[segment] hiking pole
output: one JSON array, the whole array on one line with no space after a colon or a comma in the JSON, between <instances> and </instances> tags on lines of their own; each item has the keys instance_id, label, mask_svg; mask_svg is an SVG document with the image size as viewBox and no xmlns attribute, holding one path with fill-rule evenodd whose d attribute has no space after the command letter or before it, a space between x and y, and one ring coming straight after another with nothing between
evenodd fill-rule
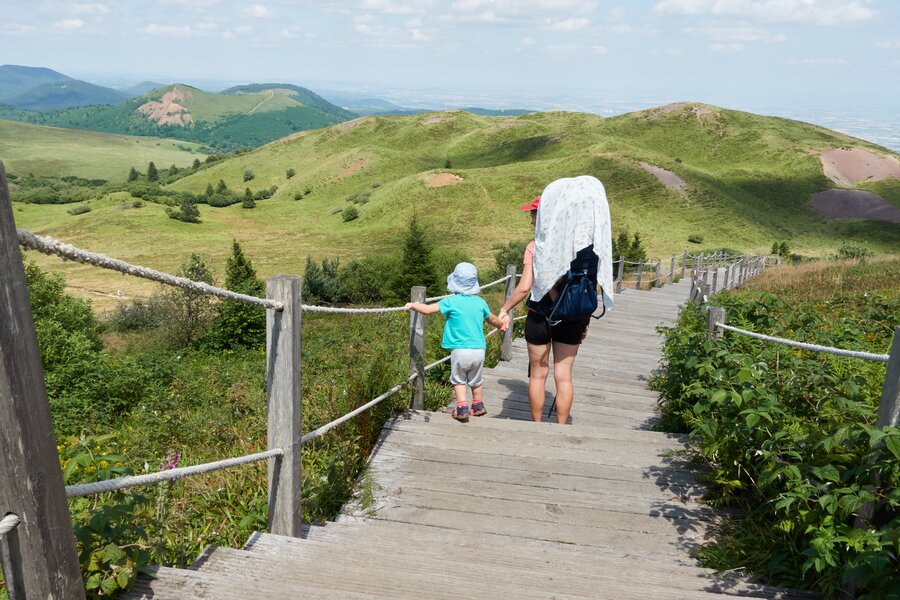
<instances>
[{"instance_id":1,"label":"hiking pole","mask_svg":"<svg viewBox=\"0 0 900 600\"><path fill-rule=\"evenodd\" d=\"M547 415L547 419L549 420L556 406L556 397L555 395L552 403L548 411Z\"/></svg>"}]
</instances>

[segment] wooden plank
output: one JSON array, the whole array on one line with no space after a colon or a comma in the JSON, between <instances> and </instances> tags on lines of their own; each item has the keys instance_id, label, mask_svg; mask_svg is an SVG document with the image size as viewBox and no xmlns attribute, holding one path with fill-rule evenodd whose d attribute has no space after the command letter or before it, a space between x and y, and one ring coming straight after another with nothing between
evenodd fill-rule
<instances>
[{"instance_id":1,"label":"wooden plank","mask_svg":"<svg viewBox=\"0 0 900 600\"><path fill-rule=\"evenodd\" d=\"M6 577L15 581L9 586L9 591L24 590L24 598L76 599L85 597L50 412L42 366L4 168L0 162L0 311L0 458L0 514L14 513L21 519L17 532L18 544L0 543L4 563L14 568Z\"/></svg>"}]
</instances>

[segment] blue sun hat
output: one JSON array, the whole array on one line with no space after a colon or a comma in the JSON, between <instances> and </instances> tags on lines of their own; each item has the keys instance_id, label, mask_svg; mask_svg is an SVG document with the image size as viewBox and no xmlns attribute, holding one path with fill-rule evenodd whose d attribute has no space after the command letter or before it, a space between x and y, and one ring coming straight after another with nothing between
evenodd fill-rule
<instances>
[{"instance_id":1,"label":"blue sun hat","mask_svg":"<svg viewBox=\"0 0 900 600\"><path fill-rule=\"evenodd\" d=\"M447 278L447 287L450 292L468 295L477 295L480 291L477 275L477 268L472 264L467 262L463 262L456 265L455 269Z\"/></svg>"}]
</instances>

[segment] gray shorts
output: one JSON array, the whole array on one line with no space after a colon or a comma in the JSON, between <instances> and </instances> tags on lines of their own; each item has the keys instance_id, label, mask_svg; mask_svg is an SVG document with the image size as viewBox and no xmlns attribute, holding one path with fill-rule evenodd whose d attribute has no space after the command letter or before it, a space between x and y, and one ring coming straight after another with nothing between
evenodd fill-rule
<instances>
[{"instance_id":1,"label":"gray shorts","mask_svg":"<svg viewBox=\"0 0 900 600\"><path fill-rule=\"evenodd\" d=\"M483 379L483 368L485 356L485 349L453 349L451 352L451 372L450 383L456 385L467 385L471 387L477 387L482 385Z\"/></svg>"}]
</instances>

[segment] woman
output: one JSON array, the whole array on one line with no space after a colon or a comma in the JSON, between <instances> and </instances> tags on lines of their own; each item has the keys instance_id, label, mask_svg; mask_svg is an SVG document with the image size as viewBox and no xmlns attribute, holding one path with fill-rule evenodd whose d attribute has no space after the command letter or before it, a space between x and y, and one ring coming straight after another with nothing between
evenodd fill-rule
<instances>
[{"instance_id":1,"label":"woman","mask_svg":"<svg viewBox=\"0 0 900 600\"><path fill-rule=\"evenodd\" d=\"M608 310L614 303L606 291L612 289L611 234L608 204L602 184L594 177L583 176L557 180L549 185L533 202L518 208L529 211L535 230L535 237L525 249L523 274L515 290L497 315L505 324L509 324L509 311L529 295L533 304L548 295L555 300L554 285L567 271L578 250L593 244L598 258L598 282L603 288L602 303ZM579 346L585 337L590 318L584 321L564 322L551 326L543 315L530 309L524 326L529 358L529 400L532 419L541 421L551 350L554 358L554 378L556 386L556 417L558 423L567 423L573 400L572 370Z\"/></svg>"}]
</instances>

